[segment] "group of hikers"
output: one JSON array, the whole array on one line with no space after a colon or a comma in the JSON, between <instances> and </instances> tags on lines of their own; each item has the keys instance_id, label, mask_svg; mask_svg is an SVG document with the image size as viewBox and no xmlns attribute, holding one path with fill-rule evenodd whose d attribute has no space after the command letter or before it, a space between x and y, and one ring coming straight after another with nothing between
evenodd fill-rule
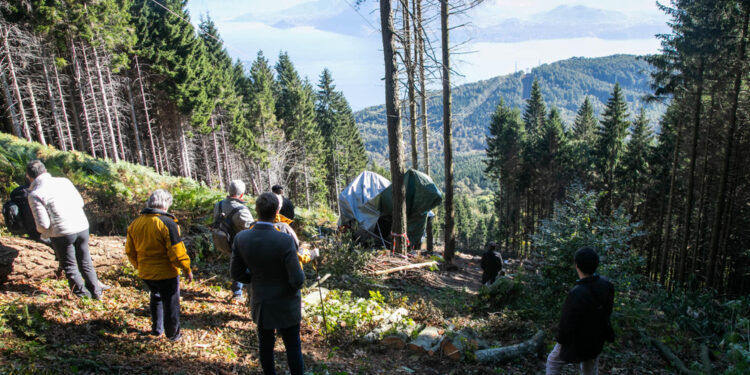
<instances>
[{"instance_id":1,"label":"group of hikers","mask_svg":"<svg viewBox=\"0 0 750 375\"><path fill-rule=\"evenodd\" d=\"M236 179L229 184L227 198L214 205L213 239L217 249L230 252L230 272L233 282L231 288L234 301L244 301L243 291L249 283L251 316L257 327L260 363L265 374L275 374L274 345L277 332L281 336L285 346L289 370L292 375L302 375L304 371L300 334L301 310L301 289L305 280L302 264L315 258L317 253L302 249L298 238L289 224L294 218L294 206L283 194L283 187L275 185L270 192L260 194L255 201L256 221L244 201L245 183ZM164 335L171 341L180 341L180 280L193 281L193 274L177 220L169 211L173 201L172 195L164 189L158 189L151 194L139 216L128 226L125 253L149 290L150 301L151 329L143 335L158 337ZM30 233L31 238L49 242L75 296L99 299L108 287L99 282L88 248L89 224L83 209L84 200L69 179L50 176L41 160L32 160L26 167L28 209L33 219L37 236ZM566 363L579 363L582 374L598 374L598 358L605 341L613 342L614 338L610 317L613 308L614 288L610 282L596 273L600 258L594 249L585 246L575 253L574 263L579 279L565 300L557 336L557 343L547 359L546 374L558 374ZM483 282L492 283L503 266L493 242L482 259Z\"/></svg>"}]
</instances>

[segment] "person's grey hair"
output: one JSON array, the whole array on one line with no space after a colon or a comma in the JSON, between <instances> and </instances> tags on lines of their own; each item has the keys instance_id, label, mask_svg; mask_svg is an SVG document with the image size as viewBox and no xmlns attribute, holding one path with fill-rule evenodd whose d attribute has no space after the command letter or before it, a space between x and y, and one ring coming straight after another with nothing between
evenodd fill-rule
<instances>
[{"instance_id":1,"label":"person's grey hair","mask_svg":"<svg viewBox=\"0 0 750 375\"><path fill-rule=\"evenodd\" d=\"M167 191L163 189L157 189L151 194L146 203L147 208L155 208L159 209L168 210L171 205L173 201L172 195Z\"/></svg>"},{"instance_id":2,"label":"person's grey hair","mask_svg":"<svg viewBox=\"0 0 750 375\"><path fill-rule=\"evenodd\" d=\"M39 160L35 159L27 163L26 168L26 173L30 178L35 179L40 175L47 172L45 165Z\"/></svg>"},{"instance_id":3,"label":"person's grey hair","mask_svg":"<svg viewBox=\"0 0 750 375\"><path fill-rule=\"evenodd\" d=\"M238 196L244 194L246 189L246 186L243 181L239 180L234 180L232 181L231 181L228 188L228 192L230 196Z\"/></svg>"}]
</instances>

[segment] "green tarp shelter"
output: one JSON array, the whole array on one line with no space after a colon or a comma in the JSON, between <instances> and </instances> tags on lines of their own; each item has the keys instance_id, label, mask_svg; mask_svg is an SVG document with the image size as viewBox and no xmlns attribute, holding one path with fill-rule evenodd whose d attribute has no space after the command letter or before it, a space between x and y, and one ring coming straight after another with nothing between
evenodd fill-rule
<instances>
[{"instance_id":1,"label":"green tarp shelter","mask_svg":"<svg viewBox=\"0 0 750 375\"><path fill-rule=\"evenodd\" d=\"M442 201L442 192L428 175L413 169L405 171L404 180L406 195L407 225L407 234L411 244L416 244L420 243L425 230L429 212L434 208L440 205ZM380 217L387 217L392 216L393 209L392 192L394 188L390 185L366 203L366 206L379 212ZM391 229L383 229L384 234Z\"/></svg>"}]
</instances>

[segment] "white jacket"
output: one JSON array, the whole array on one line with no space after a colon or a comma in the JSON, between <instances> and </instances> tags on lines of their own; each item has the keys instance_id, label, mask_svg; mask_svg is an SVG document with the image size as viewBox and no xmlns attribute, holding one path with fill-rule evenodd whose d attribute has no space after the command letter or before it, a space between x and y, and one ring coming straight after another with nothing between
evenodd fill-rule
<instances>
[{"instance_id":1,"label":"white jacket","mask_svg":"<svg viewBox=\"0 0 750 375\"><path fill-rule=\"evenodd\" d=\"M48 173L44 173L36 178L31 185L28 200L36 225L37 230L43 238L60 237L74 234L88 229L90 226L83 210L84 202L81 196L69 179L60 177L53 177Z\"/></svg>"}]
</instances>

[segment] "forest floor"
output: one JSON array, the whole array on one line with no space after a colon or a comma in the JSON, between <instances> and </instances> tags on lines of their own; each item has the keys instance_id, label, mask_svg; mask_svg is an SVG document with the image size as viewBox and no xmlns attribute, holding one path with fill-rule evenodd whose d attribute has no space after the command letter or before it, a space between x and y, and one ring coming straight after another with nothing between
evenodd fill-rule
<instances>
[{"instance_id":1,"label":"forest floor","mask_svg":"<svg viewBox=\"0 0 750 375\"><path fill-rule=\"evenodd\" d=\"M194 283L182 285L181 320L184 340L174 343L162 338L155 339L143 334L149 331L148 293L132 267L123 265L100 275L102 282L111 286L101 301L75 298L70 294L65 279L26 280L7 282L0 290L0 373L85 373L260 374L257 352L256 326L251 321L248 306L231 302L226 257L200 261ZM529 339L539 328L547 332L545 353L553 346L552 332L557 318L539 320L539 314L530 311L495 308L482 302L478 294L481 274L478 255L459 253L455 263L459 268L454 271L424 268L395 273L382 277L371 276L364 280L344 275L331 277L323 286L335 290L349 290L358 297L374 289L388 295L384 303L409 309L409 317L419 324L438 326L470 327L495 346L511 345ZM485 366L469 360L453 361L437 353L431 356L348 338L332 338L328 343L315 319L305 319L302 324L303 353L308 374L543 374L545 357L530 355L500 366ZM609 345L601 356L600 367L602 374L668 374L674 371L660 370L665 365L651 346L640 343L633 333L624 333L614 346ZM367 267L384 267L395 258L385 253L370 258ZM276 361L277 369L283 375L287 368L281 340L277 340ZM519 269L512 277L521 277L520 272L534 272L511 259L507 261L506 269ZM567 366L566 375L575 373L573 366ZM309 267L305 267L309 278L315 278ZM541 316L560 316L555 311Z\"/></svg>"}]
</instances>

